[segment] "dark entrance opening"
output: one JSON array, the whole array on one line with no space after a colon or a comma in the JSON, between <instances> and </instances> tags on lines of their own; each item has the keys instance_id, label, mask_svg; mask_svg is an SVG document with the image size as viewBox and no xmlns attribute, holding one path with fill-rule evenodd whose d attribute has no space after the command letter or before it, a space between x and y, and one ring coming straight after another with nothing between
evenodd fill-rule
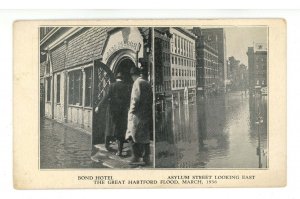
<instances>
[{"instance_id":1,"label":"dark entrance opening","mask_svg":"<svg viewBox=\"0 0 300 199\"><path fill-rule=\"evenodd\" d=\"M131 59L127 58L122 60L121 60L116 67L114 74L117 75L117 73L121 72L123 74L124 80L123 78L124 82L125 82L131 85L133 84L133 81L130 75L130 69L136 65L134 63Z\"/></svg>"},{"instance_id":2,"label":"dark entrance opening","mask_svg":"<svg viewBox=\"0 0 300 199\"><path fill-rule=\"evenodd\" d=\"M119 71L124 76L123 81L132 87L133 81L130 75L130 68L135 67L135 63L129 58L125 58L118 61L115 68L113 72L108 66L104 64L99 60L94 60L93 81L94 79L93 86L93 107L94 109L105 95L108 89L110 83L115 82L115 77ZM107 102L100 107L98 114L93 111L92 138L92 144L94 145L101 144L105 142L105 138L109 131L111 131L111 120L109 114L108 102Z\"/></svg>"}]
</instances>

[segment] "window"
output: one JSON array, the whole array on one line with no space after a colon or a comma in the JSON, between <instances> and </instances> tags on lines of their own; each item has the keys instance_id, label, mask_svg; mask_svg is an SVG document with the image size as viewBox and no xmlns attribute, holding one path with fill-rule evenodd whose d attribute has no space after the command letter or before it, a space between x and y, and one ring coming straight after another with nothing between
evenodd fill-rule
<instances>
[{"instance_id":1,"label":"window","mask_svg":"<svg viewBox=\"0 0 300 199\"><path fill-rule=\"evenodd\" d=\"M85 69L86 78L85 87L85 106L90 107L92 107L92 67L90 67Z\"/></svg>"},{"instance_id":2,"label":"window","mask_svg":"<svg viewBox=\"0 0 300 199\"><path fill-rule=\"evenodd\" d=\"M50 102L51 100L51 77L47 77L47 81L46 79L47 83L47 100L46 98L47 102Z\"/></svg>"},{"instance_id":3,"label":"window","mask_svg":"<svg viewBox=\"0 0 300 199\"><path fill-rule=\"evenodd\" d=\"M56 77L57 81L56 88L56 103L60 103L60 84L61 80L60 75L57 75L57 79Z\"/></svg>"},{"instance_id":4,"label":"window","mask_svg":"<svg viewBox=\"0 0 300 199\"><path fill-rule=\"evenodd\" d=\"M82 105L82 74L81 70L77 70L75 71L69 72L69 104L72 105Z\"/></svg>"}]
</instances>

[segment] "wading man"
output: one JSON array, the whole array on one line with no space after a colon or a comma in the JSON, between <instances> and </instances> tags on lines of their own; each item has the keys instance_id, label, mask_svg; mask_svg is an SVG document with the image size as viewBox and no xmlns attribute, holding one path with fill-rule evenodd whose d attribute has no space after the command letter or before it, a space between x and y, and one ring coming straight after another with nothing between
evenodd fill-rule
<instances>
[{"instance_id":1,"label":"wading man","mask_svg":"<svg viewBox=\"0 0 300 199\"><path fill-rule=\"evenodd\" d=\"M126 134L126 139L131 140L132 148L132 154L131 165L141 164L140 159L143 158L143 161L146 165L150 163L150 131L152 124L152 100L153 95L151 86L147 79L147 70L145 69L141 70L141 74L137 68L132 68L130 72L132 78L134 82L132 88L131 95L130 106L128 114L128 124Z\"/></svg>"}]
</instances>

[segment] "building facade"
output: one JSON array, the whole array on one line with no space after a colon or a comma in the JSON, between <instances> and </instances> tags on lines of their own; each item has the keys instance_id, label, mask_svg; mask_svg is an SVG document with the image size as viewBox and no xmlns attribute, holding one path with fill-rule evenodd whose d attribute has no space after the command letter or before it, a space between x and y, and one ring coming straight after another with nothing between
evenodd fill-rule
<instances>
[{"instance_id":1,"label":"building facade","mask_svg":"<svg viewBox=\"0 0 300 199\"><path fill-rule=\"evenodd\" d=\"M170 44L171 54L170 58L171 68L170 66L171 72L171 91L182 91L186 88L190 90L195 90L196 86L196 63L195 48L195 44L196 36L191 32L186 29L182 28L169 28L169 31L172 37Z\"/></svg>"},{"instance_id":2,"label":"building facade","mask_svg":"<svg viewBox=\"0 0 300 199\"><path fill-rule=\"evenodd\" d=\"M167 29L163 28L155 28L154 44L155 50L154 49L155 61L155 90L156 94L160 95L167 94L167 95L171 93L172 86L171 83L171 52L170 47L171 35Z\"/></svg>"},{"instance_id":3,"label":"building facade","mask_svg":"<svg viewBox=\"0 0 300 199\"><path fill-rule=\"evenodd\" d=\"M196 47L197 67L197 90L200 95L205 96L211 95L217 93L219 88L220 79L219 75L218 49L216 35L212 34L204 34L200 28L193 28L193 32L197 35Z\"/></svg>"},{"instance_id":4,"label":"building facade","mask_svg":"<svg viewBox=\"0 0 300 199\"><path fill-rule=\"evenodd\" d=\"M139 67L139 60L144 59L151 50L148 44L150 28L129 27L123 28L99 27L40 27L40 83L41 115L55 120L62 123L67 123L73 126L81 128L91 132L93 127L95 117L93 109L98 102L102 99L107 89L110 82L114 81L114 76L119 72L123 72L126 83L133 84L128 71L133 67Z\"/></svg>"},{"instance_id":5,"label":"building facade","mask_svg":"<svg viewBox=\"0 0 300 199\"><path fill-rule=\"evenodd\" d=\"M249 89L252 90L256 88L254 87L267 87L267 77L268 57L268 53L267 44L263 43L258 43L254 44L254 47L248 47L247 56L248 54L248 59L249 85Z\"/></svg>"},{"instance_id":6,"label":"building facade","mask_svg":"<svg viewBox=\"0 0 300 199\"><path fill-rule=\"evenodd\" d=\"M201 30L203 35L210 38L211 42L213 42L215 46L216 45L218 53L218 73L219 78L218 87L219 87L221 91L226 91L227 69L227 65L226 42L226 36L224 28L204 28L202 29Z\"/></svg>"}]
</instances>

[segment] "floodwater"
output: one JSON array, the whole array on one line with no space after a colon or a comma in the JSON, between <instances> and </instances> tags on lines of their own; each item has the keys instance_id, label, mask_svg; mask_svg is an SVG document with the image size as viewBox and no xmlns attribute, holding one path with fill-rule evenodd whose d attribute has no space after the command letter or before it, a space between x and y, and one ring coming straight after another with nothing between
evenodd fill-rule
<instances>
[{"instance_id":1,"label":"floodwater","mask_svg":"<svg viewBox=\"0 0 300 199\"><path fill-rule=\"evenodd\" d=\"M90 135L78 130L48 119L41 119L40 142L40 168L43 169L81 168L103 168L104 166L100 163L95 162L91 160L92 145L91 142L91 135Z\"/></svg>"},{"instance_id":2,"label":"floodwater","mask_svg":"<svg viewBox=\"0 0 300 199\"><path fill-rule=\"evenodd\" d=\"M192 102L187 102L183 100L178 100L175 95L174 100L165 101L162 106L157 107L156 118L156 131L155 160L157 168L246 168L268 168L268 156L267 113L267 96L256 96L250 97L242 91L228 93L225 95L206 98L198 98ZM257 121L260 121L258 125Z\"/></svg>"}]
</instances>

